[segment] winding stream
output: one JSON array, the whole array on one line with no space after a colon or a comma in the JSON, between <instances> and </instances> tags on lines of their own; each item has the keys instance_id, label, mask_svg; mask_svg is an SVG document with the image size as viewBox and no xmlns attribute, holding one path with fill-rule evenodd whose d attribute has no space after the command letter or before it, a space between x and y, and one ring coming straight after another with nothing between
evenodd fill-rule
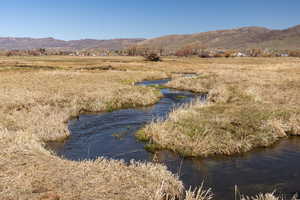
<instances>
[{"instance_id":1,"label":"winding stream","mask_svg":"<svg viewBox=\"0 0 300 200\"><path fill-rule=\"evenodd\" d=\"M208 187L212 187L217 199L234 199L234 188L236 184L240 192L247 195L254 195L260 192L272 192L275 188L278 193L286 195L287 198L295 193L300 193L300 140L297 136L293 138L284 140L272 147L265 149L259 149L242 155L227 157L223 156L205 159L184 159L173 153L168 151L163 151L156 153L156 160L161 163L165 164L173 173L179 174L186 187L197 187L203 182ZM153 161L153 154L148 152L144 148L144 143L137 141L134 136L134 133L148 123L159 118L165 118L171 110L182 105L197 99L205 102L206 96L184 91L165 89L160 89L164 96L159 102L152 106L143 108L127 109L122 109L107 113L82 115L77 119L69 121L69 128L72 134L70 138L63 143L53 143L49 146L56 151L58 155L71 160L77 160L94 159L100 156L116 159L122 159L127 162L133 159L143 161ZM153 81L145 81L136 85L161 85L166 83L170 80L168 79Z\"/></svg>"}]
</instances>

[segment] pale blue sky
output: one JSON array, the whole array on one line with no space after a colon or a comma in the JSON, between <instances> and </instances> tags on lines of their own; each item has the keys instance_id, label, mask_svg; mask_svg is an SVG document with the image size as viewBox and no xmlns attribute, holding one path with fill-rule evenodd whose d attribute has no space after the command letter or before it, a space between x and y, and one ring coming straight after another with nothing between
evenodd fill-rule
<instances>
[{"instance_id":1,"label":"pale blue sky","mask_svg":"<svg viewBox=\"0 0 300 200\"><path fill-rule=\"evenodd\" d=\"M177 34L201 32L212 30L233 28L247 26L263 26L276 29L281 29L300 24L300 0L205 0L111 0L10 0L1 2L0 11L0 37L6 36L17 37L53 37L66 40L88 38L102 39L117 38L148 38L171 34Z\"/></svg>"}]
</instances>

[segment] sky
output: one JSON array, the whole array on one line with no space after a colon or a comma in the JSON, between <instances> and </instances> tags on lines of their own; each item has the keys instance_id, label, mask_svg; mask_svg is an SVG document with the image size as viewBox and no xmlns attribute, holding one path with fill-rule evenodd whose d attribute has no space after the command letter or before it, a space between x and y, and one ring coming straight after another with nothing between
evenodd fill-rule
<instances>
[{"instance_id":1,"label":"sky","mask_svg":"<svg viewBox=\"0 0 300 200\"><path fill-rule=\"evenodd\" d=\"M71 40L88 38L101 39L124 38L151 38L171 34L188 34L223 29L227 29L248 26L262 26L274 29L284 29L295 25L300 24L300 0L11 0L7 1L1 1L0 10L0 37L32 37L36 38L51 37L66 40Z\"/></svg>"}]
</instances>

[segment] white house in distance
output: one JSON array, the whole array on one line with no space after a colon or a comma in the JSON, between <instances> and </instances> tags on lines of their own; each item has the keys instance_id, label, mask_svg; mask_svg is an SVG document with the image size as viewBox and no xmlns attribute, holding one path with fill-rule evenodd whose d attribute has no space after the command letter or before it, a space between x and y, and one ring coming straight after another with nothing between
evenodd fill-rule
<instances>
[{"instance_id":1,"label":"white house in distance","mask_svg":"<svg viewBox=\"0 0 300 200\"><path fill-rule=\"evenodd\" d=\"M239 52L234 55L237 57L246 57L247 55L243 53Z\"/></svg>"}]
</instances>

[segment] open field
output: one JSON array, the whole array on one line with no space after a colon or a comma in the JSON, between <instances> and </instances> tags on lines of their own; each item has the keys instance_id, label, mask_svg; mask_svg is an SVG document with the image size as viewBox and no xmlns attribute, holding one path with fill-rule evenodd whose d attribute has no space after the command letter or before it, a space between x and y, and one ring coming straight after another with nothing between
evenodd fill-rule
<instances>
[{"instance_id":1,"label":"open field","mask_svg":"<svg viewBox=\"0 0 300 200\"><path fill-rule=\"evenodd\" d=\"M263 69L265 65L273 65L290 64L295 64L299 63L299 58L222 58L216 58L200 59L196 57L179 58L173 57L163 57L163 62L145 62L143 57L116 56L112 57L84 57L62 56L50 56L32 57L29 56L25 57L0 57L0 71L12 70L30 70L34 69L55 70L82 70L86 69L88 70L92 69L97 70L97 66L101 71L101 67L105 67L110 66L117 70L155 71L172 72L193 72L202 71L206 69L211 69L217 65L231 67L239 66L241 68L246 67L260 67Z\"/></svg>"},{"instance_id":2,"label":"open field","mask_svg":"<svg viewBox=\"0 0 300 200\"><path fill-rule=\"evenodd\" d=\"M166 193L171 197L184 196L183 184L162 165L134 163L128 165L118 161L102 159L91 161L74 162L62 159L45 149L45 142L65 139L70 134L66 123L69 118L85 112L102 112L127 107L135 107L149 105L155 103L161 95L153 88L132 85L134 82L148 79L158 79L170 76L174 78L167 86L182 89L209 93L209 102L206 106L196 103L173 112L167 121L152 123L140 132L140 137L147 139L160 148L167 148L189 156L206 156L214 154L229 154L248 151L259 146L269 146L282 137L299 134L300 126L299 120L300 112L300 59L292 58L246 58L224 59L175 58L169 57L158 63L146 62L141 57L56 57L0 57L0 197L4 199L151 199L163 199ZM199 78L179 78L176 73L199 73ZM191 192L187 192L186 199L209 199L210 194L194 198Z\"/></svg>"}]
</instances>

